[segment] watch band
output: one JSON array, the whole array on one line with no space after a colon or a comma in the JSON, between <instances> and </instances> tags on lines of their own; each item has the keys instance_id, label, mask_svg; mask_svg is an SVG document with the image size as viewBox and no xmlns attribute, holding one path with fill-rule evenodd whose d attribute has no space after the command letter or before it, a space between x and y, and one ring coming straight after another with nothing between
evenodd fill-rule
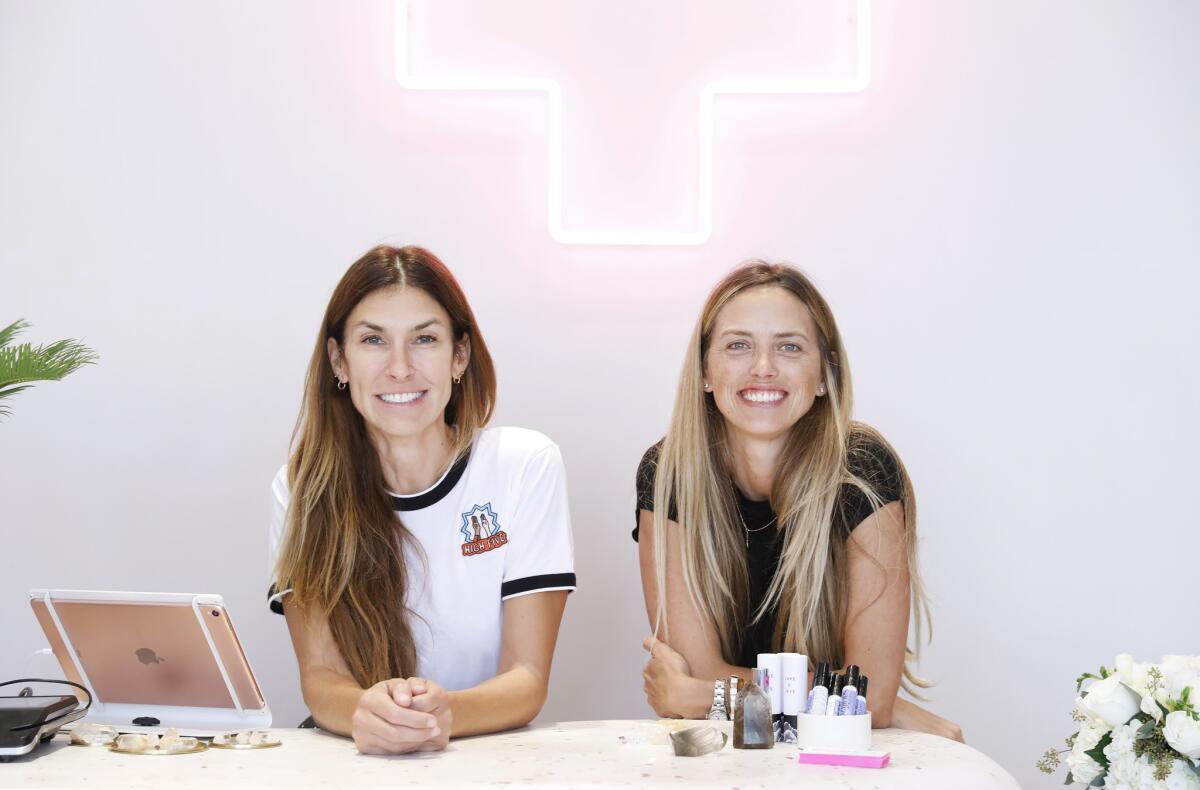
<instances>
[{"instance_id":1,"label":"watch band","mask_svg":"<svg viewBox=\"0 0 1200 790\"><path fill-rule=\"evenodd\" d=\"M731 675L728 680L727 693L727 709L731 716L735 706L738 688L740 679L737 675Z\"/></svg>"},{"instance_id":2,"label":"watch band","mask_svg":"<svg viewBox=\"0 0 1200 790\"><path fill-rule=\"evenodd\" d=\"M719 721L725 721L729 720L725 699L726 687L726 682L723 678L714 681L713 699L712 706L706 717L708 720Z\"/></svg>"}]
</instances>

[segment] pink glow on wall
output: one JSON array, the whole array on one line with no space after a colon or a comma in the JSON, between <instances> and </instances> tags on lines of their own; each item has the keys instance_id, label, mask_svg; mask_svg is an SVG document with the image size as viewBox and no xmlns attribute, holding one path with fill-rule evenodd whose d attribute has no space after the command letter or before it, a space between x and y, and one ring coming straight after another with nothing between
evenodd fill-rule
<instances>
[{"instance_id":1,"label":"pink glow on wall","mask_svg":"<svg viewBox=\"0 0 1200 790\"><path fill-rule=\"evenodd\" d=\"M846 12L827 2L813 25L795 24L802 2L691 3L675 18L637 8L623 16L617 3L591 6L557 2L524 9L515 4L422 4L395 0L395 77L405 89L432 91L508 91L546 94L548 234L559 243L582 245L701 245L711 237L713 222L713 118L715 98L720 95L791 94L849 94L864 91L871 77L870 0L852 0ZM429 31L440 25L463 37L459 45L438 47L423 41L414 18L420 15ZM679 204L681 194L688 209L673 216L663 203ZM673 137L670 123L686 116L687 124ZM636 60L644 51L656 51L658 61ZM851 42L836 40L846 28L852 29ZM564 148L576 154L568 168ZM564 196L570 180L577 195ZM839 62L849 74L836 74ZM645 217L659 226L645 228ZM833 63L813 63L813 56Z\"/></svg>"}]
</instances>

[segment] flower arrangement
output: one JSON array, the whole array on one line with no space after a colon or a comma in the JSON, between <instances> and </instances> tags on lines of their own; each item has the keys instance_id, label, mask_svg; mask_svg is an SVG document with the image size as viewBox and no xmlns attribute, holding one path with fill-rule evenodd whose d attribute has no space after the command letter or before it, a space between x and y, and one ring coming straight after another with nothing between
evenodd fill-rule
<instances>
[{"instance_id":1,"label":"flower arrangement","mask_svg":"<svg viewBox=\"0 0 1200 790\"><path fill-rule=\"evenodd\" d=\"M1060 754L1067 754L1068 777L1065 783L1126 790L1146 788L1200 788L1200 660L1200 656L1165 656L1160 664L1137 663L1127 654L1121 654L1112 669L1101 666L1098 675L1087 673L1079 677L1073 719L1080 724L1079 732L1067 739L1067 751L1048 750L1038 763L1038 769L1050 774L1061 765Z\"/></svg>"}]
</instances>

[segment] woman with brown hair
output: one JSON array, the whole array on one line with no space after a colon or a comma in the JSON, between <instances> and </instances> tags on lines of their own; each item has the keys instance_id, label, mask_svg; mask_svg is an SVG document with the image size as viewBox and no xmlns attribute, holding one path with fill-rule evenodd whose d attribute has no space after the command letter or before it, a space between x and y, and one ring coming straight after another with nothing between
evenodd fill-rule
<instances>
[{"instance_id":1,"label":"woman with brown hair","mask_svg":"<svg viewBox=\"0 0 1200 790\"><path fill-rule=\"evenodd\" d=\"M870 679L872 726L919 729L962 739L958 727L896 696L901 685L928 686L905 665L917 657L906 646L911 610L918 646L927 612L916 560L916 503L907 472L888 443L873 429L851 420L852 387L846 354L830 307L809 280L791 266L753 262L739 267L718 284L706 302L686 354L670 425L665 438L646 452L638 471L637 539L646 607L653 634L644 645L652 653L643 675L648 701L659 715L702 719L714 701L714 684L734 674L746 680L758 653L797 652L836 668L856 663Z\"/></svg>"},{"instance_id":2,"label":"woman with brown hair","mask_svg":"<svg viewBox=\"0 0 1200 790\"><path fill-rule=\"evenodd\" d=\"M536 432L513 428L485 428L494 406L496 379L490 355L461 288L443 263L423 248L379 246L351 265L332 293L310 362L289 461L274 480L272 609L285 614L299 665L303 696L318 727L352 737L362 753L392 753L444 749L449 738L524 726L538 713L545 699L554 647L567 593L576 587L562 458L555 444Z\"/></svg>"}]
</instances>

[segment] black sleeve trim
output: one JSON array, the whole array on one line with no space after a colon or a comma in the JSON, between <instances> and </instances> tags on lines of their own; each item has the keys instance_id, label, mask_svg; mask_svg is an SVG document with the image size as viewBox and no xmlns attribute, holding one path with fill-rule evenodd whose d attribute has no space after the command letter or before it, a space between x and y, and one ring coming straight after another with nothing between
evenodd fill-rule
<instances>
[{"instance_id":1,"label":"black sleeve trim","mask_svg":"<svg viewBox=\"0 0 1200 790\"><path fill-rule=\"evenodd\" d=\"M639 539L639 527L640 511L645 510L653 512L655 510L654 495L655 480L658 462L663 444L665 439L654 444L644 453L637 470L635 485L636 494L635 521L631 536L636 543ZM677 520L674 497L672 498L668 512L668 519Z\"/></svg>"},{"instance_id":2,"label":"black sleeve trim","mask_svg":"<svg viewBox=\"0 0 1200 790\"><path fill-rule=\"evenodd\" d=\"M268 591L268 602L271 611L279 615L284 615L284 610L282 600L281 598L276 598L277 592L276 584L271 584Z\"/></svg>"},{"instance_id":3,"label":"black sleeve trim","mask_svg":"<svg viewBox=\"0 0 1200 790\"><path fill-rule=\"evenodd\" d=\"M501 586L501 599L524 593L546 589L576 588L576 575L572 573L560 573L534 576L503 582Z\"/></svg>"}]
</instances>

